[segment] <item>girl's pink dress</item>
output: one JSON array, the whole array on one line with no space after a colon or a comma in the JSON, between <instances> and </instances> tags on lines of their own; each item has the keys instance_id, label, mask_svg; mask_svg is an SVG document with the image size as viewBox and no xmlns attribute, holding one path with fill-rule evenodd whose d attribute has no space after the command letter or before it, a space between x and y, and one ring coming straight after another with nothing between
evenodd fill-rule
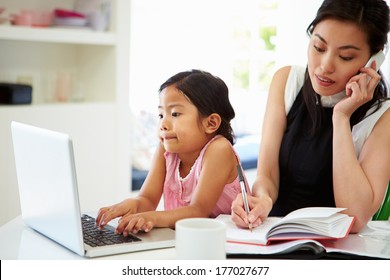
<instances>
[{"instance_id":1,"label":"girl's pink dress","mask_svg":"<svg viewBox=\"0 0 390 280\"><path fill-rule=\"evenodd\" d=\"M206 150L210 143L223 136L217 135L206 144L193 166L189 174L185 178L181 178L179 172L180 160L177 154L167 152L165 153L166 163L166 176L164 186L164 204L165 210L170 210L189 205L196 187L201 173L203 157ZM224 189L217 203L210 216L211 217L216 217L220 214L231 214L231 203L241 191L238 176L233 182L226 184ZM240 164L241 165L239 157L232 145L231 146Z\"/></svg>"}]
</instances>

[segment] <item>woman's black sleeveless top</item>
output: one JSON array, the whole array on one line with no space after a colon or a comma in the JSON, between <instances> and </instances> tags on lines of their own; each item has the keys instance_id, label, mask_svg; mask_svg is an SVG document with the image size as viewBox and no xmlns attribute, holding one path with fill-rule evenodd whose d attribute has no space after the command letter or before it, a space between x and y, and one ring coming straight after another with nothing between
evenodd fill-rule
<instances>
[{"instance_id":1,"label":"woman's black sleeveless top","mask_svg":"<svg viewBox=\"0 0 390 280\"><path fill-rule=\"evenodd\" d=\"M312 129L313 123L303 98L302 90L301 90L287 116L287 126L282 140L279 157L280 179L278 198L270 212L270 216L283 216L296 209L305 207L316 206L326 206L335 207L332 177L332 141L333 129L332 118L333 108L323 108L324 112L324 120L322 123L320 131L315 134L312 133Z\"/></svg>"}]
</instances>

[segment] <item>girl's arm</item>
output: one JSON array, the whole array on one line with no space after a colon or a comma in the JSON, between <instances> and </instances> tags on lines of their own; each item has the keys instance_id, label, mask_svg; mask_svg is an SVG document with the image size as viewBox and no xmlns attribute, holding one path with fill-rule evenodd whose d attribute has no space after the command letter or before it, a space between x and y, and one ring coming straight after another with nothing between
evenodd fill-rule
<instances>
[{"instance_id":1,"label":"girl's arm","mask_svg":"<svg viewBox=\"0 0 390 280\"><path fill-rule=\"evenodd\" d=\"M359 231L368 221L377 210L382 202L390 176L390 150L389 146L390 140L390 110L384 113L375 126L362 148L359 158L357 158L355 153L350 125L350 117L357 108L371 99L374 90L379 81L380 77L374 70L365 68L361 70L362 74L353 77L347 85L347 94L350 96L341 101L335 106L333 114L333 181L335 201L337 207L343 207L347 208L346 213L357 218L352 231L355 232ZM367 82L367 75L373 78Z\"/></svg>"},{"instance_id":2,"label":"girl's arm","mask_svg":"<svg viewBox=\"0 0 390 280\"><path fill-rule=\"evenodd\" d=\"M163 146L159 144L154 154L151 166L147 176L137 197L127 199L117 204L108 207L104 207L100 209L96 219L96 223L99 227L103 227L110 221L118 217L124 217L136 213L155 210L157 207L162 195L165 176L165 165L164 150Z\"/></svg>"},{"instance_id":3,"label":"girl's arm","mask_svg":"<svg viewBox=\"0 0 390 280\"><path fill-rule=\"evenodd\" d=\"M151 167L137 197L140 202L140 207L138 212L143 212L152 210L156 209L159 203L162 196L164 184L166 173L166 166L164 154L165 150L162 144L159 143L154 154L152 161Z\"/></svg>"},{"instance_id":4,"label":"girl's arm","mask_svg":"<svg viewBox=\"0 0 390 280\"><path fill-rule=\"evenodd\" d=\"M151 211L130 216L123 220L121 227L118 226L118 231L126 235L130 232L136 232L139 230L149 231L152 227L167 227L174 228L176 221L184 218L197 217L209 217L213 210L226 184L231 183L237 178L237 166L238 162L229 142L224 138L219 138L210 144L205 153L203 159L202 168L199 180L192 196L191 203L187 206L167 211Z\"/></svg>"},{"instance_id":5,"label":"girl's arm","mask_svg":"<svg viewBox=\"0 0 390 280\"><path fill-rule=\"evenodd\" d=\"M279 174L279 152L282 139L286 124L286 117L284 97L285 87L291 67L284 67L276 72L271 83L263 122L261 143L258 157L257 174L255 181L252 188L252 196L248 196L249 207L252 209L248 217L244 210L241 196L238 195L232 206L232 219L238 226L245 227L249 226L247 220L254 226L260 224L265 217L267 217L272 207L278 196Z\"/></svg>"}]
</instances>

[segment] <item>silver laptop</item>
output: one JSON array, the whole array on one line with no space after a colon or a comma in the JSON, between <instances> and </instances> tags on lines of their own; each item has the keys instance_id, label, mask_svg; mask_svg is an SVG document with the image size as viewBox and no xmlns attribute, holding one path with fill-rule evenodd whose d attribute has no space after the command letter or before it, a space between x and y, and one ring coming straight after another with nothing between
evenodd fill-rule
<instances>
[{"instance_id":1,"label":"silver laptop","mask_svg":"<svg viewBox=\"0 0 390 280\"><path fill-rule=\"evenodd\" d=\"M148 233L140 233L128 239L120 235L115 235L109 240L105 239L109 232L99 230L95 227L90 228L93 234L97 232L100 243L93 240L85 241L83 235L88 231L86 227L82 225L82 220L94 224L93 217L86 216L80 212L77 181L72 142L69 135L17 122L12 122L11 126L14 152L22 215L24 221L28 226L72 251L82 256L93 257L170 247L175 246L175 231L168 228L156 228ZM106 226L107 231L113 231L114 227Z\"/></svg>"}]
</instances>

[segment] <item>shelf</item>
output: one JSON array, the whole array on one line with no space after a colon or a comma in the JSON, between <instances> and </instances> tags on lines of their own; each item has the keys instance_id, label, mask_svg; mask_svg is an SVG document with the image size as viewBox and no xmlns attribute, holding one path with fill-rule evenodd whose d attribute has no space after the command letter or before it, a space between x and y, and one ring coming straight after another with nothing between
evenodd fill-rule
<instances>
[{"instance_id":1,"label":"shelf","mask_svg":"<svg viewBox=\"0 0 390 280\"><path fill-rule=\"evenodd\" d=\"M116 41L115 34L107 32L102 32L86 29L77 29L57 27L40 28L36 27L26 27L3 25L5 26L0 26L0 39L5 40L25 41L40 42L64 43L77 44L110 46L111 45L115 45Z\"/></svg>"},{"instance_id":2,"label":"shelf","mask_svg":"<svg viewBox=\"0 0 390 280\"><path fill-rule=\"evenodd\" d=\"M93 108L111 107L115 107L117 103L113 102L66 102L62 103L48 103L38 104L14 105L0 104L0 113L8 112L31 111L37 112L38 109L40 111L45 110L76 110L88 108L92 109Z\"/></svg>"},{"instance_id":3,"label":"shelf","mask_svg":"<svg viewBox=\"0 0 390 280\"><path fill-rule=\"evenodd\" d=\"M77 162L77 177L80 188L79 199L84 210L97 209L103 205L117 201L118 197L127 197L130 191L130 157L129 90L130 1L122 0L109 0L112 4L112 12L110 18L109 31L98 31L86 28L60 27L56 26L44 28L0 24L0 80L10 82L26 81L33 85L33 105L0 105L0 133L1 137L0 156L0 225L20 213L19 199L17 189L16 172L13 161L12 138L10 127L11 121L23 122L57 131L68 133L74 141L74 151ZM71 10L77 0L0 0L7 10L18 12L25 9L53 10L56 6ZM68 93L71 101L73 95L83 95L83 102L47 102L54 99L59 90ZM87 195L93 192L93 200Z\"/></svg>"}]
</instances>

